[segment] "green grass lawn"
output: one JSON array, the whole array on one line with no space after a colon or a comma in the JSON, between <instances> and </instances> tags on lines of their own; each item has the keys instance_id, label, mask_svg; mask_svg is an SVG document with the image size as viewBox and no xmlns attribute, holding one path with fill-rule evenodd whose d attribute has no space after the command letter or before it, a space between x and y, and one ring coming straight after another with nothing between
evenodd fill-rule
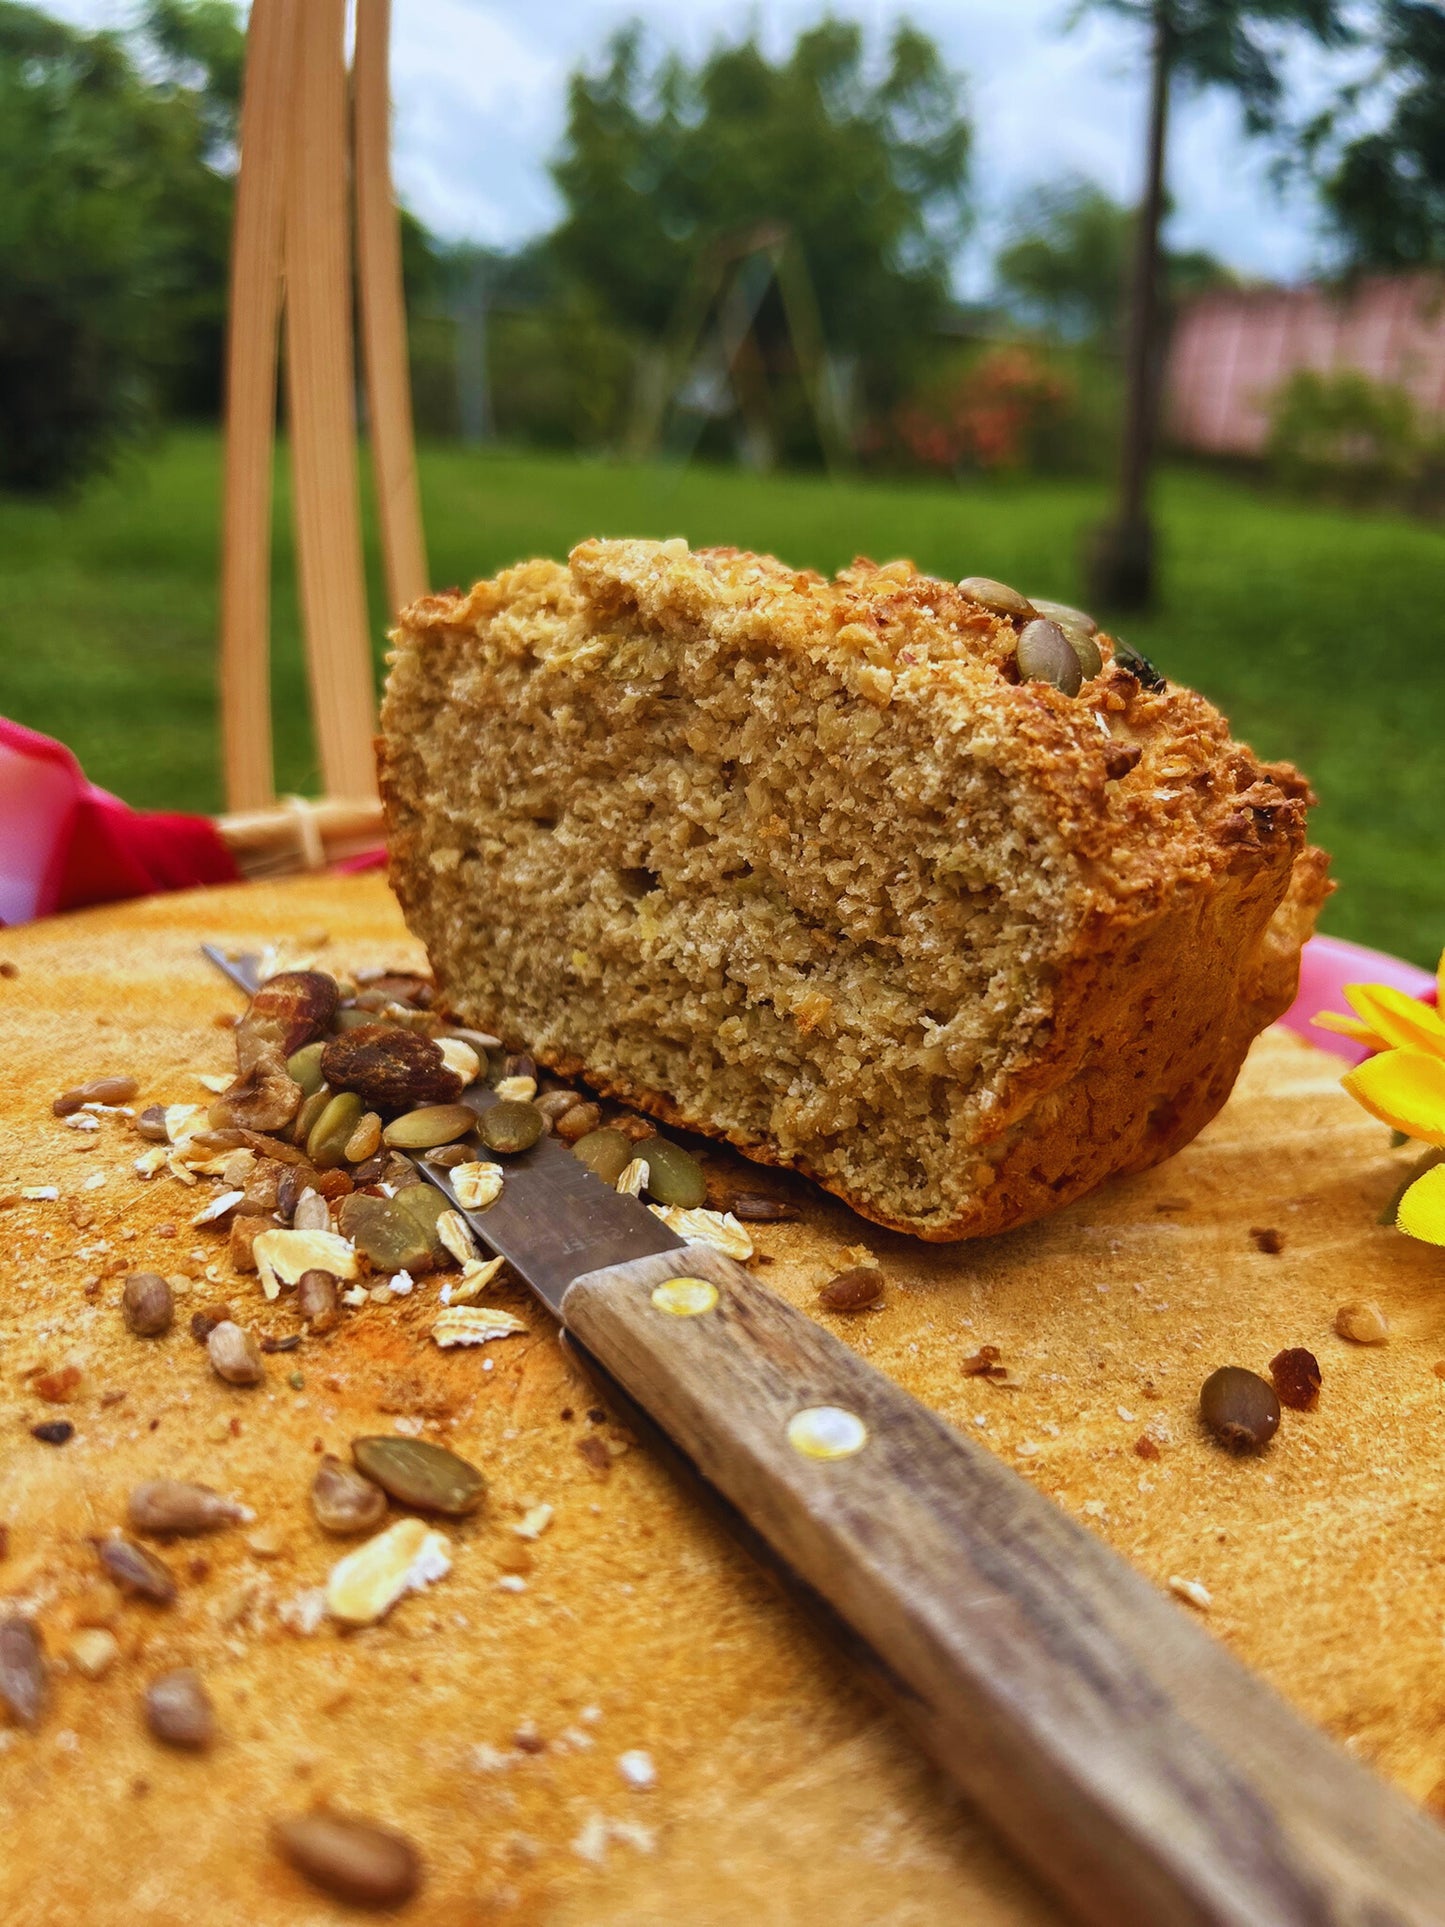
<instances>
[{"instance_id":1,"label":"green grass lawn","mask_svg":"<svg viewBox=\"0 0 1445 1927\"><path fill-rule=\"evenodd\" d=\"M1334 853L1340 890L1326 913L1326 927L1431 964L1445 942L1445 810L1439 790L1445 734L1445 533L1404 520L1293 505L1227 480L1180 470L1162 480L1163 595L1157 612L1126 631L1167 673L1205 690L1261 752L1298 761L1322 793L1316 834ZM215 435L187 431L66 507L0 500L0 712L69 741L95 779L139 805L220 808L214 697L219 451ZM791 562L832 570L860 550L880 559L904 554L941 576L988 573L1036 593L1077 601L1079 532L1103 511L1103 494L1094 484L1028 480L956 488L624 466L516 453L426 449L421 466L433 581L458 585L528 552L560 553L585 533L665 535L772 550ZM275 697L278 779L286 790L316 787L299 650L292 550L284 479L277 506ZM373 608L381 609L379 565L371 550Z\"/></svg>"}]
</instances>

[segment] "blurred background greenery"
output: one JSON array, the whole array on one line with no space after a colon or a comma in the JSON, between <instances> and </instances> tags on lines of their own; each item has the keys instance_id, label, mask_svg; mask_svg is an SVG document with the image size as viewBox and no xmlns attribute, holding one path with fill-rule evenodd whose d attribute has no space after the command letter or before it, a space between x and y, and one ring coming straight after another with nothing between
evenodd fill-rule
<instances>
[{"instance_id":1,"label":"blurred background greenery","mask_svg":"<svg viewBox=\"0 0 1445 1927\"><path fill-rule=\"evenodd\" d=\"M629 29L575 71L553 174L564 211L552 231L511 252L442 244L405 215L404 254L425 515L433 580L460 583L528 552L560 553L584 533L670 534L772 550L801 566L904 554L941 575L987 573L1059 599L1080 600L1082 537L1109 512L1130 375L1129 287L1149 225L1082 176L1043 182L1015 206L985 301L958 299L954 263L979 209L967 86L923 33L902 25L885 42L829 17L770 55L750 27L691 62ZM65 739L95 778L140 805L219 809L214 690L222 350L243 25L230 0L151 0L130 30L97 32L0 0L0 711ZM1429 962L1445 942L1439 805L1429 800L1445 716L1445 662L1435 618L1445 592L1445 434L1403 387L1351 370L1295 373L1269 397L1269 438L1255 461L1206 464L1168 449L1155 501L1162 566L1153 606L1121 626L1171 675L1204 689L1263 752L1297 759L1322 792L1318 826L1343 882L1326 926ZM1246 125L1314 183L1339 285L1370 269L1432 271L1445 255L1445 14L1426 0L1377 0L1341 11L1325 0L1098 0L1131 18L1178 75L1237 95ZM286 788L312 790L284 459L278 465L275 622L278 775ZM1306 124L1292 123L1277 64L1288 37L1328 44L1351 34L1366 46L1378 93L1347 86ZM1159 245L1159 317L1144 367L1156 382L1173 312L1201 290L1234 285L1220 261ZM373 609L385 606L373 554Z\"/></svg>"}]
</instances>

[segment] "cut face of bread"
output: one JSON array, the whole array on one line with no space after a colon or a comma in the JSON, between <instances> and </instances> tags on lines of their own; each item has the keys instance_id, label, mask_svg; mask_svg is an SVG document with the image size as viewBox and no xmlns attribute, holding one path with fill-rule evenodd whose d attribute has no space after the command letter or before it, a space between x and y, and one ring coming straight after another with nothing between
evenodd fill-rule
<instances>
[{"instance_id":1,"label":"cut face of bread","mask_svg":"<svg viewBox=\"0 0 1445 1927\"><path fill-rule=\"evenodd\" d=\"M831 582L754 555L663 542L584 542L565 565L531 561L461 595L428 597L401 619L383 712L381 763L395 889L452 1009L565 1073L683 1127L727 1138L751 1157L800 1169L876 1221L940 1241L998 1231L1060 1206L1112 1174L1148 1166L1188 1142L1226 1098L1250 1040L1291 1000L1301 945L1325 892L1324 859L1304 846L1306 786L1288 766L1261 766L1204 699L1180 687L1148 688L1099 636L1103 667L1074 694L1018 676L1019 623L907 565L858 563Z\"/></svg>"}]
</instances>

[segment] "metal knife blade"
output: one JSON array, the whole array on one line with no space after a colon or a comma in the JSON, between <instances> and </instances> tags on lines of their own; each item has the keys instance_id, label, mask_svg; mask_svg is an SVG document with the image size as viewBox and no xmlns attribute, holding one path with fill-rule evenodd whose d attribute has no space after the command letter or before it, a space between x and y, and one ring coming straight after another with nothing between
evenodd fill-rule
<instances>
[{"instance_id":1,"label":"metal knife blade","mask_svg":"<svg viewBox=\"0 0 1445 1927\"><path fill-rule=\"evenodd\" d=\"M482 1148L477 1157L502 1164L506 1175L500 1197L483 1211L470 1211L458 1202L448 1168L432 1164L423 1153L402 1152L464 1218L481 1244L508 1261L552 1313L560 1316L561 1297L576 1277L597 1269L680 1248L685 1243L637 1199L617 1193L594 1174L558 1140L548 1134L527 1152L499 1158ZM203 955L249 996L259 987L259 958L249 952L230 957L216 945L202 944ZM479 1113L496 1100L495 1092L479 1082L463 1092L461 1101Z\"/></svg>"}]
</instances>

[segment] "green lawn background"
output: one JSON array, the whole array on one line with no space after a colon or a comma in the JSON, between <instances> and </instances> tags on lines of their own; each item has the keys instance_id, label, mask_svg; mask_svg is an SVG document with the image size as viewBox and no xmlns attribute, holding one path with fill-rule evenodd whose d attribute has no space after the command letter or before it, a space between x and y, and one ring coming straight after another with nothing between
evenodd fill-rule
<instances>
[{"instance_id":1,"label":"green lawn background","mask_svg":"<svg viewBox=\"0 0 1445 1927\"><path fill-rule=\"evenodd\" d=\"M1431 964L1445 943L1445 814L1439 793L1445 737L1445 533L1404 519L1293 504L1226 478L1179 469L1161 477L1162 596L1157 611L1124 630L1168 674L1208 693L1263 755L1290 757L1308 772L1322 796L1314 833L1334 854L1339 891L1326 912L1326 928ZM220 450L215 434L185 431L66 506L0 500L0 712L68 741L94 779L139 806L220 809L214 690ZM528 553L560 554L585 534L671 535L773 551L791 563L832 570L860 551L881 560L904 554L939 575L992 574L1029 592L1077 601L1079 534L1105 507L1095 484L1022 479L955 487L619 465L540 455L424 448L421 473L433 582L459 585ZM277 492L274 677L278 779L283 789L315 792L316 778L300 659L291 532L283 464ZM374 611L384 608L374 539L367 551Z\"/></svg>"}]
</instances>

